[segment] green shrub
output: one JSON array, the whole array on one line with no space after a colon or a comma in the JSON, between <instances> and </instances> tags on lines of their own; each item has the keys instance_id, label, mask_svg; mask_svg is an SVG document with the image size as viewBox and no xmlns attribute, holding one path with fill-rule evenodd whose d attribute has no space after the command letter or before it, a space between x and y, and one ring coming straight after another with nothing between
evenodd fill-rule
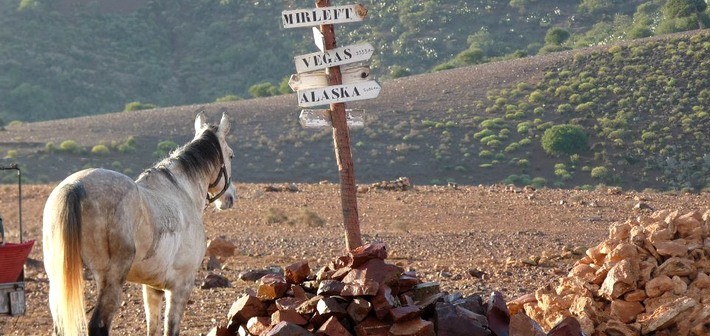
<instances>
[{"instance_id":1,"label":"green shrub","mask_svg":"<svg viewBox=\"0 0 710 336\"><path fill-rule=\"evenodd\" d=\"M484 158L488 158L493 157L493 153L489 150L481 150L478 155L479 157Z\"/></svg>"},{"instance_id":2,"label":"green shrub","mask_svg":"<svg viewBox=\"0 0 710 336\"><path fill-rule=\"evenodd\" d=\"M545 130L541 140L542 146L546 153L555 156L559 156L563 154L571 155L585 151L588 146L588 137L580 127L571 125L564 124L562 125L556 125Z\"/></svg>"},{"instance_id":3,"label":"green shrub","mask_svg":"<svg viewBox=\"0 0 710 336\"><path fill-rule=\"evenodd\" d=\"M102 144L100 144L92 147L91 152L92 154L99 155L106 155L110 153L110 151L108 147Z\"/></svg>"},{"instance_id":4,"label":"green shrub","mask_svg":"<svg viewBox=\"0 0 710 336\"><path fill-rule=\"evenodd\" d=\"M128 103L126 105L125 103L124 112L143 110L156 108L159 106L152 104L146 104L136 101Z\"/></svg>"},{"instance_id":5,"label":"green shrub","mask_svg":"<svg viewBox=\"0 0 710 336\"><path fill-rule=\"evenodd\" d=\"M242 98L236 95L230 94L229 94L222 97L216 99L215 102L218 103L224 102L237 101L242 100Z\"/></svg>"},{"instance_id":6,"label":"green shrub","mask_svg":"<svg viewBox=\"0 0 710 336\"><path fill-rule=\"evenodd\" d=\"M163 141L161 141L157 144L157 148L153 155L158 158L162 158L168 156L170 152L177 148L178 146L175 142L167 140Z\"/></svg>"},{"instance_id":7,"label":"green shrub","mask_svg":"<svg viewBox=\"0 0 710 336\"><path fill-rule=\"evenodd\" d=\"M50 141L45 144L45 151L49 153L51 153L55 151L56 150L56 146L54 142Z\"/></svg>"},{"instance_id":8,"label":"green shrub","mask_svg":"<svg viewBox=\"0 0 710 336\"><path fill-rule=\"evenodd\" d=\"M4 158L7 159L16 159L18 154L17 150L13 149L9 149L11 150L8 150Z\"/></svg>"},{"instance_id":9,"label":"green shrub","mask_svg":"<svg viewBox=\"0 0 710 336\"><path fill-rule=\"evenodd\" d=\"M605 181L609 176L609 171L606 167L600 166L598 167L594 167L591 171L591 177L596 180Z\"/></svg>"},{"instance_id":10,"label":"green shrub","mask_svg":"<svg viewBox=\"0 0 710 336\"><path fill-rule=\"evenodd\" d=\"M540 177L536 177L531 180L531 185L536 188L542 188L547 184L547 180L544 178Z\"/></svg>"},{"instance_id":11,"label":"green shrub","mask_svg":"<svg viewBox=\"0 0 710 336\"><path fill-rule=\"evenodd\" d=\"M77 154L81 152L81 148L75 141L71 140L65 140L60 144L59 149L64 152Z\"/></svg>"}]
</instances>

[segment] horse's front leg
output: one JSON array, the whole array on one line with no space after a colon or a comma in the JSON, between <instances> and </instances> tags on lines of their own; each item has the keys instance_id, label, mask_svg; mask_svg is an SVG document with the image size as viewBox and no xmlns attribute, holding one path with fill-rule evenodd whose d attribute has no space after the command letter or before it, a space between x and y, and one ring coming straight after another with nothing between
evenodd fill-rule
<instances>
[{"instance_id":1,"label":"horse's front leg","mask_svg":"<svg viewBox=\"0 0 710 336\"><path fill-rule=\"evenodd\" d=\"M160 322L162 302L165 292L147 285L143 285L143 291L144 307L146 315L147 325L147 336L160 336L161 333Z\"/></svg>"},{"instance_id":2,"label":"horse's front leg","mask_svg":"<svg viewBox=\"0 0 710 336\"><path fill-rule=\"evenodd\" d=\"M175 288L166 291L166 305L165 320L165 336L175 336L179 335L180 322L191 291L194 286L194 275L180 284L175 286Z\"/></svg>"}]
</instances>

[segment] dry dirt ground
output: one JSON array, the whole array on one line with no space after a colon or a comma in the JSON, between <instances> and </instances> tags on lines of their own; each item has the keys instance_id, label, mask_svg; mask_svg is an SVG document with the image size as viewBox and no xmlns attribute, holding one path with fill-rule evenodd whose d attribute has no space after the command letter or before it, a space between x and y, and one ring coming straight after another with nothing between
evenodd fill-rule
<instances>
[{"instance_id":1,"label":"dry dirt ground","mask_svg":"<svg viewBox=\"0 0 710 336\"><path fill-rule=\"evenodd\" d=\"M364 242L379 240L386 243L390 251L388 261L416 271L422 280L439 282L443 290L468 294L478 293L486 297L494 290L500 291L509 300L553 281L566 272L580 256L576 254L601 241L606 235L609 224L637 215L634 205L642 200L655 209L706 210L710 205L710 194L669 194L628 192L610 193L605 189L592 192L544 189L529 193L517 193L498 186L418 187L409 191L371 191L357 196ZM307 260L313 272L336 256L343 254L345 245L338 184L298 184L299 192L264 192L264 185L239 184L239 198L234 209L221 212L207 211L205 226L209 238L223 236L238 246L236 255L225 262L221 271L232 283L232 287L210 290L194 289L182 322L182 335L206 334L211 327L225 320L229 307L247 287L256 288L255 283L238 280L238 273L250 269L261 269L271 265L285 266L297 261ZM0 335L48 335L52 326L46 304L48 282L40 266L27 266L27 314L19 317L0 316ZM113 335L139 335L146 334L140 287L134 284L125 284L122 307L113 322ZM23 187L23 211L26 237L38 240L31 255L33 260L41 260L41 210L52 185L30 186ZM9 231L16 225L16 190L11 186L1 186L0 207ZM323 226L310 226L301 219L306 212L326 220ZM94 284L90 281L86 289L88 311L93 306ZM289 217L285 223L267 223L275 212ZM549 260L540 265L522 262L532 259ZM207 274L204 268L199 270L197 286ZM18 239L16 229L9 239Z\"/></svg>"}]
</instances>

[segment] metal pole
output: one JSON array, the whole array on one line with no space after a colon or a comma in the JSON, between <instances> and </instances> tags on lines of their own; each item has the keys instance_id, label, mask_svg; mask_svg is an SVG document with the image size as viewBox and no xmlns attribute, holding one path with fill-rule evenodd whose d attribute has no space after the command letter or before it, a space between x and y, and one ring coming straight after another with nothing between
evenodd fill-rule
<instances>
[{"instance_id":1,"label":"metal pole","mask_svg":"<svg viewBox=\"0 0 710 336\"><path fill-rule=\"evenodd\" d=\"M350 139L344 103L336 103L330 105L330 111L333 130L333 135L336 158L339 170L341 199L345 231L346 249L351 250L362 245L357 206L357 194L354 175L354 168L350 144ZM324 39L324 51L336 48L336 44L334 27L331 23L326 25L321 25L320 29ZM329 85L338 85L342 84L342 78L340 66L328 67L328 79ZM330 7L330 0L316 0L316 7Z\"/></svg>"}]
</instances>

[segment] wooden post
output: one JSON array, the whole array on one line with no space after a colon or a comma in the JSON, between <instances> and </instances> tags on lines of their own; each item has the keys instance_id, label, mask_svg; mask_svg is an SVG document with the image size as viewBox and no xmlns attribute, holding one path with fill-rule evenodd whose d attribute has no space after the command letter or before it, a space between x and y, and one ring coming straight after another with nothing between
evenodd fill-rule
<instances>
[{"instance_id":1,"label":"wooden post","mask_svg":"<svg viewBox=\"0 0 710 336\"><path fill-rule=\"evenodd\" d=\"M362 241L359 223L357 204L357 193L354 174L354 166L351 151L349 129L348 130L345 108L345 103L336 103L330 105L331 118L333 129L333 136L336 159L338 166L340 181L340 190L345 233L346 247L348 251L353 249L362 245ZM320 25L320 29L324 40L324 51L336 48L336 43L334 27L331 23L326 25ZM328 81L329 85L338 85L342 84L342 78L340 66L328 67ZM316 7L330 7L330 0L316 0Z\"/></svg>"}]
</instances>

